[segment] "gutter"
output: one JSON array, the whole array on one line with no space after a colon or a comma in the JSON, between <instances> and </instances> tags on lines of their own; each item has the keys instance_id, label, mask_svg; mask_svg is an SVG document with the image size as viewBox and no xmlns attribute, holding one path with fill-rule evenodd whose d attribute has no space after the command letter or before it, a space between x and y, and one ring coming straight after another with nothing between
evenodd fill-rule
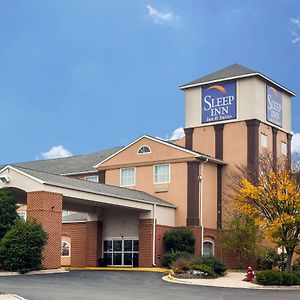
<instances>
[{"instance_id":1,"label":"gutter","mask_svg":"<svg viewBox=\"0 0 300 300\"><path fill-rule=\"evenodd\" d=\"M153 258L152 256L153 262L152 260L153 267L156 267L156 261L155 257L156 251L155 252L156 248L156 204L154 204L153 207L153 246L152 244L153 248L152 250Z\"/></svg>"}]
</instances>

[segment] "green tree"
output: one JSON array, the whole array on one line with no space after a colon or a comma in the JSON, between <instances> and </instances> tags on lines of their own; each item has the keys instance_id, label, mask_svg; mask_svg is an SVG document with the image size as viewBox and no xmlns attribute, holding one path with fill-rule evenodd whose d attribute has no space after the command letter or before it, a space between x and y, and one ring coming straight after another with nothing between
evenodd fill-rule
<instances>
[{"instance_id":1,"label":"green tree","mask_svg":"<svg viewBox=\"0 0 300 300\"><path fill-rule=\"evenodd\" d=\"M260 240L260 236L258 233L258 228L255 224L253 220L237 212L233 214L230 220L226 223L222 232L222 248L225 253L233 253L237 259L238 267L240 268L244 267L242 262L246 260L244 259L250 260L254 258L257 253L258 249L258 241Z\"/></svg>"},{"instance_id":2,"label":"green tree","mask_svg":"<svg viewBox=\"0 0 300 300\"><path fill-rule=\"evenodd\" d=\"M18 216L16 209L15 200L14 202L13 196L10 190L6 188L2 188L1 190L0 188L0 240L1 240L14 223Z\"/></svg>"},{"instance_id":3,"label":"green tree","mask_svg":"<svg viewBox=\"0 0 300 300\"><path fill-rule=\"evenodd\" d=\"M37 270L42 268L42 253L45 245L47 241L47 233L43 230L42 226L34 221L29 221L17 220L15 224L11 228L2 239L0 243L0 259L2 266L4 270L13 271L17 271L24 273L33 270Z\"/></svg>"}]
</instances>

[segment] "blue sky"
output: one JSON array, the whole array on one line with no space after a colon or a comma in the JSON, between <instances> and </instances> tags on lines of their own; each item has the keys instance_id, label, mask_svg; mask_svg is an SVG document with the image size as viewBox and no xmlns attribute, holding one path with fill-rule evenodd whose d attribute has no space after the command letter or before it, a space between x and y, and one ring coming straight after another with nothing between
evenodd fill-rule
<instances>
[{"instance_id":1,"label":"blue sky","mask_svg":"<svg viewBox=\"0 0 300 300\"><path fill-rule=\"evenodd\" d=\"M261 72L295 92L300 94L300 1L285 0L245 1L188 0L182 1L137 1L63 0L0 0L0 94L2 122L0 156L0 163L33 160L37 158L47 157L47 152L55 146L58 155L71 153L76 154L88 153L115 146L125 145L143 134L147 134L164 138L171 136L174 129L184 126L184 95L178 86L234 63L238 63ZM292 103L292 128L295 133L300 133L300 104L298 95ZM295 139L299 140L296 147L300 152L300 134Z\"/></svg>"}]
</instances>

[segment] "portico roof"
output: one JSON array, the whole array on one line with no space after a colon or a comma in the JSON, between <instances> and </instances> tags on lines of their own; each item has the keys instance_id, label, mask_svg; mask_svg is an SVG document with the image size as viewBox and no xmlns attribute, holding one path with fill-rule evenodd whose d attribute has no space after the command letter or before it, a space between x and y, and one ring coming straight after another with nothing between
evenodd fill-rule
<instances>
[{"instance_id":1,"label":"portico roof","mask_svg":"<svg viewBox=\"0 0 300 300\"><path fill-rule=\"evenodd\" d=\"M0 170L0 174L6 174L5 171L13 170L38 182L44 185L64 188L78 191L110 197L126 200L129 200L142 203L163 206L173 208L177 207L176 206L166 201L162 200L144 192L121 187L87 181L54 174L43 172L21 167L7 165Z\"/></svg>"}]
</instances>

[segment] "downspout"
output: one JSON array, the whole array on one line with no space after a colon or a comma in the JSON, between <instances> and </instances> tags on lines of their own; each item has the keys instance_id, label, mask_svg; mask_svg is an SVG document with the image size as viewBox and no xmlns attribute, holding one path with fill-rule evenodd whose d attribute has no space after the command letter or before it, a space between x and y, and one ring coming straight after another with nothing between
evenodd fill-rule
<instances>
[{"instance_id":1,"label":"downspout","mask_svg":"<svg viewBox=\"0 0 300 300\"><path fill-rule=\"evenodd\" d=\"M156 265L156 256L155 254L156 250L155 252L156 244L156 204L154 204L153 207L153 267L157 266Z\"/></svg>"},{"instance_id":2,"label":"downspout","mask_svg":"<svg viewBox=\"0 0 300 300\"><path fill-rule=\"evenodd\" d=\"M208 158L206 158L206 160L201 163L200 170L199 178L200 190L200 217L201 235L201 256L203 256L203 247L204 235L203 218L203 176L204 178L203 169L203 165L208 162Z\"/></svg>"}]
</instances>

